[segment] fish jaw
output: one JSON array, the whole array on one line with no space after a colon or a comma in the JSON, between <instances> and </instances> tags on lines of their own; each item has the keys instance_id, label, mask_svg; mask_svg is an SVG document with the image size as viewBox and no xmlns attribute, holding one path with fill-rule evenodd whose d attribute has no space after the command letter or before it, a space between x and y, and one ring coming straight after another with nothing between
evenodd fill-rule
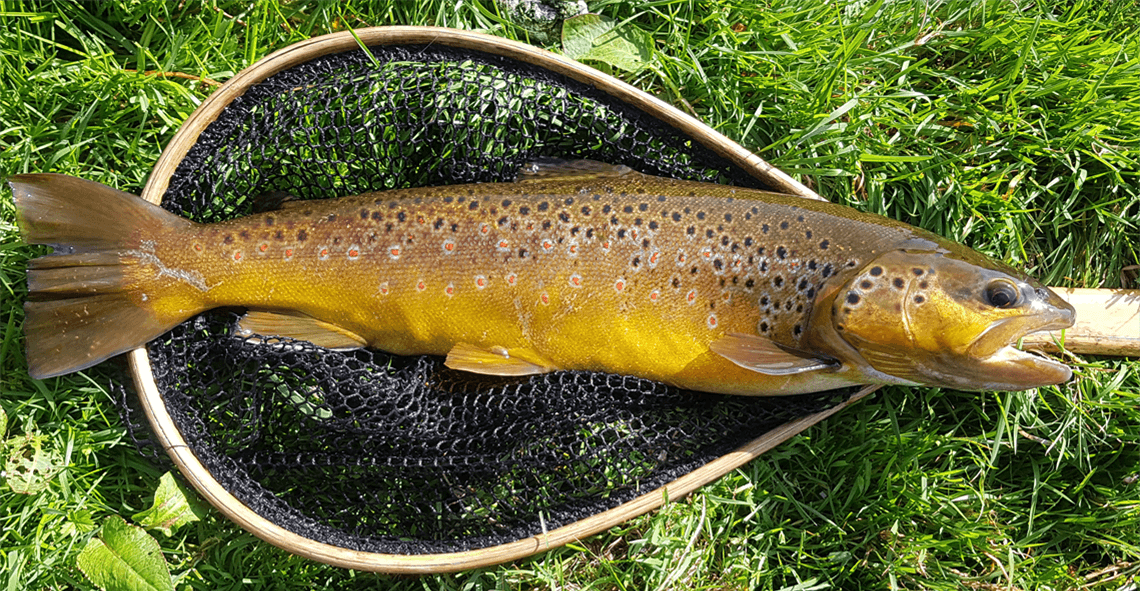
<instances>
[{"instance_id":1,"label":"fish jaw","mask_svg":"<svg viewBox=\"0 0 1140 591\"><path fill-rule=\"evenodd\" d=\"M1007 319L996 322L969 345L967 353L979 360L989 375L996 377L987 388L1002 390L1020 390L1066 382L1072 377L1072 370L1067 365L1046 357L1019 349L1017 345L1024 337L1034 333L1067 329L1075 324L1075 309L1051 290L1042 287L1048 292L1048 301L1037 301L1031 314Z\"/></svg>"}]
</instances>

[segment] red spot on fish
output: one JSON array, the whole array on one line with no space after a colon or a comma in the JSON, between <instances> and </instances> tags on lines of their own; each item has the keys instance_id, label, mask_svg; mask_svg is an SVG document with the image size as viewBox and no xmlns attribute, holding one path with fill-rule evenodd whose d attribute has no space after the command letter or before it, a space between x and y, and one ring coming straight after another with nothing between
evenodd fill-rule
<instances>
[{"instance_id":1,"label":"red spot on fish","mask_svg":"<svg viewBox=\"0 0 1140 591\"><path fill-rule=\"evenodd\" d=\"M572 274L569 279L571 286L576 287L581 287L581 282L582 280L580 274Z\"/></svg>"},{"instance_id":2,"label":"red spot on fish","mask_svg":"<svg viewBox=\"0 0 1140 591\"><path fill-rule=\"evenodd\" d=\"M475 276L475 283L477 288L481 289L485 287L487 283L485 277L481 275Z\"/></svg>"},{"instance_id":3,"label":"red spot on fish","mask_svg":"<svg viewBox=\"0 0 1140 591\"><path fill-rule=\"evenodd\" d=\"M706 248L701 251L701 255L705 258L711 258L713 253L711 249Z\"/></svg>"},{"instance_id":4,"label":"red spot on fish","mask_svg":"<svg viewBox=\"0 0 1140 591\"><path fill-rule=\"evenodd\" d=\"M454 285L449 283L445 288L445 293L449 296L453 296L455 290Z\"/></svg>"},{"instance_id":5,"label":"red spot on fish","mask_svg":"<svg viewBox=\"0 0 1140 591\"><path fill-rule=\"evenodd\" d=\"M268 250L269 246L267 243L261 243L258 248L258 249L260 253L264 253Z\"/></svg>"},{"instance_id":6,"label":"red spot on fish","mask_svg":"<svg viewBox=\"0 0 1140 591\"><path fill-rule=\"evenodd\" d=\"M543 240L542 244L542 248L546 251L548 252L553 249L554 245L554 243L550 240Z\"/></svg>"},{"instance_id":7,"label":"red spot on fish","mask_svg":"<svg viewBox=\"0 0 1140 591\"><path fill-rule=\"evenodd\" d=\"M487 224L481 224L480 229L480 233L484 234L484 235L489 233L490 229L489 225Z\"/></svg>"},{"instance_id":8,"label":"red spot on fish","mask_svg":"<svg viewBox=\"0 0 1140 591\"><path fill-rule=\"evenodd\" d=\"M630 235L631 239L636 240L638 237L638 232L635 228L630 230Z\"/></svg>"},{"instance_id":9,"label":"red spot on fish","mask_svg":"<svg viewBox=\"0 0 1140 591\"><path fill-rule=\"evenodd\" d=\"M389 287L387 282L385 282L380 284L379 289L380 294L385 296L389 294Z\"/></svg>"},{"instance_id":10,"label":"red spot on fish","mask_svg":"<svg viewBox=\"0 0 1140 591\"><path fill-rule=\"evenodd\" d=\"M615 288L618 292L622 292L625 288L626 284L624 280L622 279L618 279L615 283Z\"/></svg>"},{"instance_id":11,"label":"red spot on fish","mask_svg":"<svg viewBox=\"0 0 1140 591\"><path fill-rule=\"evenodd\" d=\"M545 291L540 294L540 299L543 304L549 304L549 298L548 294Z\"/></svg>"},{"instance_id":12,"label":"red spot on fish","mask_svg":"<svg viewBox=\"0 0 1140 591\"><path fill-rule=\"evenodd\" d=\"M442 246L444 253L451 253L455 251L456 247L456 243L451 240L445 240Z\"/></svg>"},{"instance_id":13,"label":"red spot on fish","mask_svg":"<svg viewBox=\"0 0 1140 591\"><path fill-rule=\"evenodd\" d=\"M680 266L684 265L687 259L686 255L685 255L684 251L679 251L678 254L677 258L678 266Z\"/></svg>"},{"instance_id":14,"label":"red spot on fish","mask_svg":"<svg viewBox=\"0 0 1140 591\"><path fill-rule=\"evenodd\" d=\"M198 252L202 252L203 250L203 246L199 243L195 243L193 246L194 250Z\"/></svg>"},{"instance_id":15,"label":"red spot on fish","mask_svg":"<svg viewBox=\"0 0 1140 591\"><path fill-rule=\"evenodd\" d=\"M505 240L500 240L497 245L499 249L504 250L510 249L509 248L509 241Z\"/></svg>"},{"instance_id":16,"label":"red spot on fish","mask_svg":"<svg viewBox=\"0 0 1140 591\"><path fill-rule=\"evenodd\" d=\"M517 280L517 276L515 273L511 273L506 276L507 283L512 286L516 285Z\"/></svg>"},{"instance_id":17,"label":"red spot on fish","mask_svg":"<svg viewBox=\"0 0 1140 591\"><path fill-rule=\"evenodd\" d=\"M651 266L655 266L658 261L660 252L654 251L650 256L648 260Z\"/></svg>"},{"instance_id":18,"label":"red spot on fish","mask_svg":"<svg viewBox=\"0 0 1140 591\"><path fill-rule=\"evenodd\" d=\"M322 248L319 252L318 257L320 260L324 260L328 258L329 256L329 250L326 248Z\"/></svg>"},{"instance_id":19,"label":"red spot on fish","mask_svg":"<svg viewBox=\"0 0 1140 591\"><path fill-rule=\"evenodd\" d=\"M426 290L426 285L425 281L421 279L421 280L418 281L416 286L417 290L422 291Z\"/></svg>"},{"instance_id":20,"label":"red spot on fish","mask_svg":"<svg viewBox=\"0 0 1140 591\"><path fill-rule=\"evenodd\" d=\"M569 254L573 256L577 254L578 249L578 245L576 244L571 244L568 248Z\"/></svg>"},{"instance_id":21,"label":"red spot on fish","mask_svg":"<svg viewBox=\"0 0 1140 591\"><path fill-rule=\"evenodd\" d=\"M660 294L659 290L654 289L656 290L651 291L649 295L649 299L650 301L655 303L659 300Z\"/></svg>"},{"instance_id":22,"label":"red spot on fish","mask_svg":"<svg viewBox=\"0 0 1140 591\"><path fill-rule=\"evenodd\" d=\"M401 250L399 246L391 246L389 249L390 258L394 259L398 259L401 254Z\"/></svg>"},{"instance_id":23,"label":"red spot on fish","mask_svg":"<svg viewBox=\"0 0 1140 591\"><path fill-rule=\"evenodd\" d=\"M350 247L347 252L348 259L357 259L360 255L360 250L356 247Z\"/></svg>"},{"instance_id":24,"label":"red spot on fish","mask_svg":"<svg viewBox=\"0 0 1140 591\"><path fill-rule=\"evenodd\" d=\"M711 330L718 326L718 320L715 314L710 314L707 320L708 326Z\"/></svg>"},{"instance_id":25,"label":"red spot on fish","mask_svg":"<svg viewBox=\"0 0 1140 591\"><path fill-rule=\"evenodd\" d=\"M417 217L417 222L420 224L424 224L427 222L426 221L425 217L421 215Z\"/></svg>"},{"instance_id":26,"label":"red spot on fish","mask_svg":"<svg viewBox=\"0 0 1140 591\"><path fill-rule=\"evenodd\" d=\"M691 305L691 304L695 303L697 296L696 290L690 290L687 295L686 298L687 303Z\"/></svg>"},{"instance_id":27,"label":"red spot on fish","mask_svg":"<svg viewBox=\"0 0 1140 591\"><path fill-rule=\"evenodd\" d=\"M290 259L293 257L294 253L294 249L292 248L286 248L284 252L284 256L286 259Z\"/></svg>"},{"instance_id":28,"label":"red spot on fish","mask_svg":"<svg viewBox=\"0 0 1140 591\"><path fill-rule=\"evenodd\" d=\"M241 251L235 251L233 255L233 259L237 262L241 262L243 255Z\"/></svg>"},{"instance_id":29,"label":"red spot on fish","mask_svg":"<svg viewBox=\"0 0 1140 591\"><path fill-rule=\"evenodd\" d=\"M608 239L602 243L602 248L605 250L609 250L611 247L611 243Z\"/></svg>"}]
</instances>

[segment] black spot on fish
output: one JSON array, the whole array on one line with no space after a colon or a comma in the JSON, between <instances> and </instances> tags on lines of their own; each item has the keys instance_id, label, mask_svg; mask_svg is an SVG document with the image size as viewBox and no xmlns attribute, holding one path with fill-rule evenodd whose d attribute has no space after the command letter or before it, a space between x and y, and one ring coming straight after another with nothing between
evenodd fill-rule
<instances>
[{"instance_id":1,"label":"black spot on fish","mask_svg":"<svg viewBox=\"0 0 1140 591\"><path fill-rule=\"evenodd\" d=\"M737 285L739 282L739 277L734 275L731 281L733 285Z\"/></svg>"},{"instance_id":2,"label":"black spot on fish","mask_svg":"<svg viewBox=\"0 0 1140 591\"><path fill-rule=\"evenodd\" d=\"M673 212L671 216L672 220L675 222L680 222L682 218L681 214L677 212Z\"/></svg>"},{"instance_id":3,"label":"black spot on fish","mask_svg":"<svg viewBox=\"0 0 1140 591\"><path fill-rule=\"evenodd\" d=\"M564 204L568 206L572 205L574 203L574 199L571 197L569 197L564 200Z\"/></svg>"},{"instance_id":4,"label":"black spot on fish","mask_svg":"<svg viewBox=\"0 0 1140 591\"><path fill-rule=\"evenodd\" d=\"M648 248L650 244L650 240L648 238L644 239L643 238L642 244L641 242L643 248Z\"/></svg>"},{"instance_id":5,"label":"black spot on fish","mask_svg":"<svg viewBox=\"0 0 1140 591\"><path fill-rule=\"evenodd\" d=\"M832 265L829 263L822 268L821 275L824 279L830 276L832 272Z\"/></svg>"},{"instance_id":6,"label":"black spot on fish","mask_svg":"<svg viewBox=\"0 0 1140 591\"><path fill-rule=\"evenodd\" d=\"M272 216L267 216L265 219L265 225L268 226L273 226L275 223L275 218Z\"/></svg>"},{"instance_id":7,"label":"black spot on fish","mask_svg":"<svg viewBox=\"0 0 1140 591\"><path fill-rule=\"evenodd\" d=\"M617 233L618 240L619 239L624 239L626 234L626 230L624 229L620 229Z\"/></svg>"},{"instance_id":8,"label":"black spot on fish","mask_svg":"<svg viewBox=\"0 0 1140 591\"><path fill-rule=\"evenodd\" d=\"M407 216L406 212L402 211L401 211L397 213L397 218L399 222L405 222L407 218ZM473 201L473 205L475 204Z\"/></svg>"},{"instance_id":9,"label":"black spot on fish","mask_svg":"<svg viewBox=\"0 0 1140 591\"><path fill-rule=\"evenodd\" d=\"M395 225L391 222L388 222L385 227L385 231L386 233L390 233Z\"/></svg>"},{"instance_id":10,"label":"black spot on fish","mask_svg":"<svg viewBox=\"0 0 1140 591\"><path fill-rule=\"evenodd\" d=\"M530 208L527 206L522 206L518 209L518 213L523 216L527 216L530 212Z\"/></svg>"},{"instance_id":11,"label":"black spot on fish","mask_svg":"<svg viewBox=\"0 0 1140 591\"><path fill-rule=\"evenodd\" d=\"M308 236L307 231L303 229L298 231L297 235L297 239L299 242L303 242L307 240Z\"/></svg>"},{"instance_id":12,"label":"black spot on fish","mask_svg":"<svg viewBox=\"0 0 1140 591\"><path fill-rule=\"evenodd\" d=\"M504 216L497 220L497 224L501 227L508 225L510 219L506 216Z\"/></svg>"},{"instance_id":13,"label":"black spot on fish","mask_svg":"<svg viewBox=\"0 0 1140 591\"><path fill-rule=\"evenodd\" d=\"M918 268L914 268L913 267L912 272L915 276L922 276L924 273L923 269Z\"/></svg>"},{"instance_id":14,"label":"black spot on fish","mask_svg":"<svg viewBox=\"0 0 1140 591\"><path fill-rule=\"evenodd\" d=\"M665 202L666 200L666 196L662 195L661 195L657 197L657 201L660 202Z\"/></svg>"},{"instance_id":15,"label":"black spot on fish","mask_svg":"<svg viewBox=\"0 0 1140 591\"><path fill-rule=\"evenodd\" d=\"M623 209L624 214L625 213L630 214L633 212L633 207L630 205L626 205Z\"/></svg>"},{"instance_id":16,"label":"black spot on fish","mask_svg":"<svg viewBox=\"0 0 1140 591\"><path fill-rule=\"evenodd\" d=\"M815 288L813 287L808 289L805 295L808 299L810 299L814 298L815 294Z\"/></svg>"},{"instance_id":17,"label":"black spot on fish","mask_svg":"<svg viewBox=\"0 0 1140 591\"><path fill-rule=\"evenodd\" d=\"M360 218L363 220L367 220L369 216L369 211L366 209L362 209L360 213Z\"/></svg>"},{"instance_id":18,"label":"black spot on fish","mask_svg":"<svg viewBox=\"0 0 1140 591\"><path fill-rule=\"evenodd\" d=\"M748 290L749 289L753 288L755 283L753 279L752 278L748 278L745 282L745 286Z\"/></svg>"},{"instance_id":19,"label":"black spot on fish","mask_svg":"<svg viewBox=\"0 0 1140 591\"><path fill-rule=\"evenodd\" d=\"M337 216L335 213L330 213L326 218L328 222L332 222L336 220Z\"/></svg>"},{"instance_id":20,"label":"black spot on fish","mask_svg":"<svg viewBox=\"0 0 1140 591\"><path fill-rule=\"evenodd\" d=\"M750 237L746 237L743 243L745 247L751 247L753 244L753 239Z\"/></svg>"},{"instance_id":21,"label":"black spot on fish","mask_svg":"<svg viewBox=\"0 0 1140 591\"><path fill-rule=\"evenodd\" d=\"M610 220L612 226L613 225L621 225L617 216L612 216Z\"/></svg>"},{"instance_id":22,"label":"black spot on fish","mask_svg":"<svg viewBox=\"0 0 1140 591\"><path fill-rule=\"evenodd\" d=\"M732 216L730 213L726 213L724 216L725 223L726 222L731 222L732 220Z\"/></svg>"},{"instance_id":23,"label":"black spot on fish","mask_svg":"<svg viewBox=\"0 0 1140 591\"><path fill-rule=\"evenodd\" d=\"M458 231L459 227L458 223L452 223L450 227L451 231L454 233Z\"/></svg>"},{"instance_id":24,"label":"black spot on fish","mask_svg":"<svg viewBox=\"0 0 1140 591\"><path fill-rule=\"evenodd\" d=\"M776 256L782 260L786 258L788 253L785 247L779 246L776 250Z\"/></svg>"},{"instance_id":25,"label":"black spot on fish","mask_svg":"<svg viewBox=\"0 0 1140 591\"><path fill-rule=\"evenodd\" d=\"M640 256L635 256L632 260L631 265L635 268L639 267L640 263Z\"/></svg>"},{"instance_id":26,"label":"black spot on fish","mask_svg":"<svg viewBox=\"0 0 1140 591\"><path fill-rule=\"evenodd\" d=\"M711 229L707 229L706 232L706 237L710 239L714 237L715 236L715 232Z\"/></svg>"},{"instance_id":27,"label":"black spot on fish","mask_svg":"<svg viewBox=\"0 0 1140 591\"><path fill-rule=\"evenodd\" d=\"M274 234L274 238L277 240L284 240L284 235L283 230L277 230Z\"/></svg>"},{"instance_id":28,"label":"black spot on fish","mask_svg":"<svg viewBox=\"0 0 1140 591\"><path fill-rule=\"evenodd\" d=\"M861 282L860 287L865 290L866 290L870 289L873 285L873 283L869 280L865 280Z\"/></svg>"},{"instance_id":29,"label":"black spot on fish","mask_svg":"<svg viewBox=\"0 0 1140 591\"><path fill-rule=\"evenodd\" d=\"M706 213L703 211L698 211L697 215L697 219L703 221L706 217Z\"/></svg>"},{"instance_id":30,"label":"black spot on fish","mask_svg":"<svg viewBox=\"0 0 1140 591\"><path fill-rule=\"evenodd\" d=\"M575 237L580 231L580 227L578 226L574 226L570 229L570 233L571 237Z\"/></svg>"},{"instance_id":31,"label":"black spot on fish","mask_svg":"<svg viewBox=\"0 0 1140 591\"><path fill-rule=\"evenodd\" d=\"M762 296L760 300L760 305L763 306L768 306L770 302L768 296Z\"/></svg>"},{"instance_id":32,"label":"black spot on fish","mask_svg":"<svg viewBox=\"0 0 1140 591\"><path fill-rule=\"evenodd\" d=\"M861 298L858 294L852 291L848 293L846 299L847 303L854 305L859 303Z\"/></svg>"},{"instance_id":33,"label":"black spot on fish","mask_svg":"<svg viewBox=\"0 0 1140 591\"><path fill-rule=\"evenodd\" d=\"M875 266L870 269L870 274L873 276L879 276L882 274L883 270L880 266Z\"/></svg>"},{"instance_id":34,"label":"black spot on fish","mask_svg":"<svg viewBox=\"0 0 1140 591\"><path fill-rule=\"evenodd\" d=\"M583 206L580 211L583 216L588 216L590 215L592 210L589 206Z\"/></svg>"},{"instance_id":35,"label":"black spot on fish","mask_svg":"<svg viewBox=\"0 0 1140 591\"><path fill-rule=\"evenodd\" d=\"M788 300L785 304L784 306L785 310L790 311L793 309L794 302L792 300Z\"/></svg>"},{"instance_id":36,"label":"black spot on fish","mask_svg":"<svg viewBox=\"0 0 1140 591\"><path fill-rule=\"evenodd\" d=\"M652 230L656 230L660 227L659 226L658 222L654 221L651 221L648 225L649 229Z\"/></svg>"},{"instance_id":37,"label":"black spot on fish","mask_svg":"<svg viewBox=\"0 0 1140 591\"><path fill-rule=\"evenodd\" d=\"M588 228L586 232L586 238L588 239L592 239L594 235L594 229L592 228Z\"/></svg>"},{"instance_id":38,"label":"black spot on fish","mask_svg":"<svg viewBox=\"0 0 1140 591\"><path fill-rule=\"evenodd\" d=\"M526 258L529 254L527 249L523 248L518 249L518 254L519 258Z\"/></svg>"},{"instance_id":39,"label":"black spot on fish","mask_svg":"<svg viewBox=\"0 0 1140 591\"><path fill-rule=\"evenodd\" d=\"M773 284L778 288L783 286L784 280L782 276L776 275L773 280Z\"/></svg>"},{"instance_id":40,"label":"black spot on fish","mask_svg":"<svg viewBox=\"0 0 1140 591\"><path fill-rule=\"evenodd\" d=\"M797 221L802 222L806 219L803 217L805 216L801 215L797 217Z\"/></svg>"},{"instance_id":41,"label":"black spot on fish","mask_svg":"<svg viewBox=\"0 0 1140 591\"><path fill-rule=\"evenodd\" d=\"M802 327L799 323L794 326L793 332L795 336L799 336L802 332Z\"/></svg>"},{"instance_id":42,"label":"black spot on fish","mask_svg":"<svg viewBox=\"0 0 1140 591\"><path fill-rule=\"evenodd\" d=\"M338 237L334 237L333 241L333 245L338 245L342 241L341 237L337 236Z\"/></svg>"},{"instance_id":43,"label":"black spot on fish","mask_svg":"<svg viewBox=\"0 0 1140 591\"><path fill-rule=\"evenodd\" d=\"M727 246L730 242L730 240L728 236L723 236L721 242L722 246Z\"/></svg>"},{"instance_id":44,"label":"black spot on fish","mask_svg":"<svg viewBox=\"0 0 1140 591\"><path fill-rule=\"evenodd\" d=\"M696 230L694 226L689 226L686 230L686 234L690 236L694 235Z\"/></svg>"},{"instance_id":45,"label":"black spot on fish","mask_svg":"<svg viewBox=\"0 0 1140 591\"><path fill-rule=\"evenodd\" d=\"M638 205L638 210L641 212L646 212L648 208L648 204L643 202Z\"/></svg>"},{"instance_id":46,"label":"black spot on fish","mask_svg":"<svg viewBox=\"0 0 1140 591\"><path fill-rule=\"evenodd\" d=\"M234 238L232 234L226 234L224 238L223 239L223 243L229 245L227 244L231 244L234 242Z\"/></svg>"},{"instance_id":47,"label":"black spot on fish","mask_svg":"<svg viewBox=\"0 0 1140 591\"><path fill-rule=\"evenodd\" d=\"M691 213L691 208L687 207L686 206L683 210L684 213L687 214ZM692 192L689 196L693 196Z\"/></svg>"},{"instance_id":48,"label":"black spot on fish","mask_svg":"<svg viewBox=\"0 0 1140 591\"><path fill-rule=\"evenodd\" d=\"M563 222L564 223L569 223L570 221L570 217L568 213L564 212L560 212L558 215L559 220Z\"/></svg>"},{"instance_id":49,"label":"black spot on fish","mask_svg":"<svg viewBox=\"0 0 1140 591\"><path fill-rule=\"evenodd\" d=\"M929 285L927 281L921 281L919 285L920 289L926 289L930 286Z\"/></svg>"},{"instance_id":50,"label":"black spot on fish","mask_svg":"<svg viewBox=\"0 0 1140 591\"><path fill-rule=\"evenodd\" d=\"M723 269L723 262L722 260L718 258L713 261L713 265L716 270L719 271Z\"/></svg>"},{"instance_id":51,"label":"black spot on fish","mask_svg":"<svg viewBox=\"0 0 1140 591\"><path fill-rule=\"evenodd\" d=\"M240 231L239 236L244 240L248 240L249 238L249 233L247 230L244 230Z\"/></svg>"},{"instance_id":52,"label":"black spot on fish","mask_svg":"<svg viewBox=\"0 0 1140 591\"><path fill-rule=\"evenodd\" d=\"M722 277L719 281L719 287L723 288L726 287L726 280L723 278Z\"/></svg>"},{"instance_id":53,"label":"black spot on fish","mask_svg":"<svg viewBox=\"0 0 1140 591\"><path fill-rule=\"evenodd\" d=\"M605 204L607 205L604 205L602 210L603 214L607 214L611 213L612 209L612 208L609 204Z\"/></svg>"},{"instance_id":54,"label":"black spot on fish","mask_svg":"<svg viewBox=\"0 0 1140 591\"><path fill-rule=\"evenodd\" d=\"M760 269L761 272L767 272L768 270L768 262L766 261L762 261Z\"/></svg>"},{"instance_id":55,"label":"black spot on fish","mask_svg":"<svg viewBox=\"0 0 1140 591\"><path fill-rule=\"evenodd\" d=\"M444 196L443 201L445 204L449 204L453 202L455 198L449 195L448 196Z\"/></svg>"},{"instance_id":56,"label":"black spot on fish","mask_svg":"<svg viewBox=\"0 0 1140 591\"><path fill-rule=\"evenodd\" d=\"M759 326L761 332L768 332L769 328L769 326L767 322L761 322Z\"/></svg>"},{"instance_id":57,"label":"black spot on fish","mask_svg":"<svg viewBox=\"0 0 1140 591\"><path fill-rule=\"evenodd\" d=\"M826 250L828 249L830 244L829 240L825 239L826 240L822 240L819 244L819 248L822 250Z\"/></svg>"},{"instance_id":58,"label":"black spot on fish","mask_svg":"<svg viewBox=\"0 0 1140 591\"><path fill-rule=\"evenodd\" d=\"M913 300L917 303L922 303L925 301L925 297L921 295L916 295Z\"/></svg>"},{"instance_id":59,"label":"black spot on fish","mask_svg":"<svg viewBox=\"0 0 1140 591\"><path fill-rule=\"evenodd\" d=\"M512 202L510 199L503 199L501 203L501 206L505 208L511 206Z\"/></svg>"},{"instance_id":60,"label":"black spot on fish","mask_svg":"<svg viewBox=\"0 0 1140 591\"><path fill-rule=\"evenodd\" d=\"M767 234L769 231L769 225L765 223L761 227L762 233Z\"/></svg>"},{"instance_id":61,"label":"black spot on fish","mask_svg":"<svg viewBox=\"0 0 1140 591\"><path fill-rule=\"evenodd\" d=\"M634 219L634 225L640 226L643 222L643 219L639 217Z\"/></svg>"},{"instance_id":62,"label":"black spot on fish","mask_svg":"<svg viewBox=\"0 0 1140 591\"><path fill-rule=\"evenodd\" d=\"M442 218L436 218L438 219L434 222L433 227L435 230L440 230L445 224L445 220Z\"/></svg>"},{"instance_id":63,"label":"black spot on fish","mask_svg":"<svg viewBox=\"0 0 1140 591\"><path fill-rule=\"evenodd\" d=\"M740 245L741 244L733 242L731 246L730 250L732 253L736 253L740 249Z\"/></svg>"},{"instance_id":64,"label":"black spot on fish","mask_svg":"<svg viewBox=\"0 0 1140 591\"><path fill-rule=\"evenodd\" d=\"M797 284L797 289L801 291L805 290L808 286L809 285L806 279L801 279L798 285Z\"/></svg>"},{"instance_id":65,"label":"black spot on fish","mask_svg":"<svg viewBox=\"0 0 1140 591\"><path fill-rule=\"evenodd\" d=\"M680 286L680 281L678 277L674 276L672 279L671 283L674 288L679 288Z\"/></svg>"},{"instance_id":66,"label":"black spot on fish","mask_svg":"<svg viewBox=\"0 0 1140 591\"><path fill-rule=\"evenodd\" d=\"M698 273L698 267L696 266L692 266L689 273L694 275Z\"/></svg>"},{"instance_id":67,"label":"black spot on fish","mask_svg":"<svg viewBox=\"0 0 1140 591\"><path fill-rule=\"evenodd\" d=\"M545 201L542 202L541 201L537 207L537 208L539 212L544 212L548 210L549 208L549 203Z\"/></svg>"},{"instance_id":68,"label":"black spot on fish","mask_svg":"<svg viewBox=\"0 0 1140 591\"><path fill-rule=\"evenodd\" d=\"M903 289L905 285L904 279L900 278L894 278L893 283L894 287L898 289Z\"/></svg>"},{"instance_id":69,"label":"black spot on fish","mask_svg":"<svg viewBox=\"0 0 1140 591\"><path fill-rule=\"evenodd\" d=\"M468 188L467 191L467 195L471 196L474 195L475 195L475 191L471 188Z\"/></svg>"},{"instance_id":70,"label":"black spot on fish","mask_svg":"<svg viewBox=\"0 0 1140 591\"><path fill-rule=\"evenodd\" d=\"M544 220L542 223L542 229L545 230L549 230L553 223L549 220Z\"/></svg>"},{"instance_id":71,"label":"black spot on fish","mask_svg":"<svg viewBox=\"0 0 1140 591\"><path fill-rule=\"evenodd\" d=\"M373 221L381 221L382 219L382 213L379 211L373 211L370 216Z\"/></svg>"},{"instance_id":72,"label":"black spot on fish","mask_svg":"<svg viewBox=\"0 0 1140 591\"><path fill-rule=\"evenodd\" d=\"M816 270L818 265L817 264L816 260L813 259L808 262L808 269L812 271Z\"/></svg>"},{"instance_id":73,"label":"black spot on fish","mask_svg":"<svg viewBox=\"0 0 1140 591\"><path fill-rule=\"evenodd\" d=\"M789 227L789 223L786 221L782 221L780 224L780 228L781 230L785 230Z\"/></svg>"}]
</instances>

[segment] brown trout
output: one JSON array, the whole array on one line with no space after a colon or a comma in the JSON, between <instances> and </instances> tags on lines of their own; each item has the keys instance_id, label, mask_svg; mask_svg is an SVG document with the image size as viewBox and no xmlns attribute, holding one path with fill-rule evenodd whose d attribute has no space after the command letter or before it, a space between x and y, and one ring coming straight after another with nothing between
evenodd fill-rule
<instances>
[{"instance_id":1,"label":"brown trout","mask_svg":"<svg viewBox=\"0 0 1140 591\"><path fill-rule=\"evenodd\" d=\"M195 224L125 192L63 175L36 174L11 177L19 221L27 242L53 245L54 252L29 263L25 331L30 375L39 379L75 371L144 344L200 312L222 306L244 306L241 334L297 338L336 350L369 347L401 355L446 355L451 368L492 375L523 375L566 369L634 375L693 390L746 395L793 394L867 383L926 385L969 390L1017 390L1066 381L1072 373L1064 364L1014 348L1024 334L1072 326L1075 310L1055 293L1020 271L916 227L839 205L760 191L649 176L593 161L530 164L520 181L386 191L330 200L288 201L275 210L213 224Z\"/></svg>"}]
</instances>

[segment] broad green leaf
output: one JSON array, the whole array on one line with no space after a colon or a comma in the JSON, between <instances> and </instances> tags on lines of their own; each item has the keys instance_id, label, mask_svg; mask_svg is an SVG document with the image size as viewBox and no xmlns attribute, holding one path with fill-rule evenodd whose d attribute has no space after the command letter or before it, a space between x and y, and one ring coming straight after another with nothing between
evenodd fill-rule
<instances>
[{"instance_id":1,"label":"broad green leaf","mask_svg":"<svg viewBox=\"0 0 1140 591\"><path fill-rule=\"evenodd\" d=\"M62 456L57 450L44 448L47 438L41 435L28 434L8 440L5 445L7 455L4 466L7 484L13 492L21 494L36 494L45 489L51 481L65 466Z\"/></svg>"},{"instance_id":2,"label":"broad green leaf","mask_svg":"<svg viewBox=\"0 0 1140 591\"><path fill-rule=\"evenodd\" d=\"M90 540L77 559L77 566L93 584L106 591L173 591L174 587L172 578L158 542L142 529L128 524L120 516L112 515L105 519L99 536Z\"/></svg>"},{"instance_id":3,"label":"broad green leaf","mask_svg":"<svg viewBox=\"0 0 1140 591\"><path fill-rule=\"evenodd\" d=\"M564 51L567 56L580 61L596 61L630 72L636 72L646 67L652 57L652 40L648 34L632 26L619 26L612 20L597 14L586 14L566 20L563 24L562 38Z\"/></svg>"},{"instance_id":4,"label":"broad green leaf","mask_svg":"<svg viewBox=\"0 0 1140 591\"><path fill-rule=\"evenodd\" d=\"M177 528L188 523L200 520L206 512L195 496L184 489L171 473L167 471L160 479L160 483L156 491L153 505L148 509L134 515L133 520L147 529L158 529L168 536Z\"/></svg>"}]
</instances>

